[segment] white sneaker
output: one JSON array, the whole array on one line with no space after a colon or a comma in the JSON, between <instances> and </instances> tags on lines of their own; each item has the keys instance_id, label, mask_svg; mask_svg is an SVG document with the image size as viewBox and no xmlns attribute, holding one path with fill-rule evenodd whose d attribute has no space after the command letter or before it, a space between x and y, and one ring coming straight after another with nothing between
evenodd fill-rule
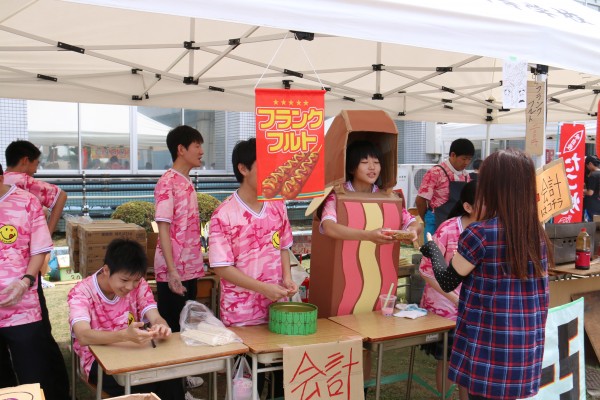
<instances>
[{"instance_id":1,"label":"white sneaker","mask_svg":"<svg viewBox=\"0 0 600 400\"><path fill-rule=\"evenodd\" d=\"M187 400L201 400L203 399L195 398L191 393L191 391L190 393L189 391L185 393L184 399Z\"/></svg>"},{"instance_id":2,"label":"white sneaker","mask_svg":"<svg viewBox=\"0 0 600 400\"><path fill-rule=\"evenodd\" d=\"M186 377L186 388L190 389L202 386L204 382L203 378L199 376L190 376Z\"/></svg>"}]
</instances>

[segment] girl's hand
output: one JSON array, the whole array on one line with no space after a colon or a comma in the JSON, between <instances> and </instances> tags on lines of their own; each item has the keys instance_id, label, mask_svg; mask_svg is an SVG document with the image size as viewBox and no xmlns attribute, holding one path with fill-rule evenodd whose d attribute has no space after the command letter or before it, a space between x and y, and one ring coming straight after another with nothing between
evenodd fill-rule
<instances>
[{"instance_id":1,"label":"girl's hand","mask_svg":"<svg viewBox=\"0 0 600 400\"><path fill-rule=\"evenodd\" d=\"M160 339L165 338L171 335L172 332L170 328L166 325L160 324L155 324L157 325L152 325L149 330L149 331L152 335L153 338L156 338Z\"/></svg>"},{"instance_id":2,"label":"girl's hand","mask_svg":"<svg viewBox=\"0 0 600 400\"><path fill-rule=\"evenodd\" d=\"M367 234L368 240L376 244L381 244L379 245L392 243L394 241L393 237L383 231L383 228L378 228L378 229L367 231Z\"/></svg>"},{"instance_id":3,"label":"girl's hand","mask_svg":"<svg viewBox=\"0 0 600 400\"><path fill-rule=\"evenodd\" d=\"M288 290L288 297L290 297L297 293L298 291L298 287L293 281L290 277L289 279L284 279L282 285L284 287Z\"/></svg>"},{"instance_id":4,"label":"girl's hand","mask_svg":"<svg viewBox=\"0 0 600 400\"><path fill-rule=\"evenodd\" d=\"M288 289L283 287L278 284L268 283L263 283L261 293L271 301L277 301L285 297L288 297Z\"/></svg>"}]
</instances>

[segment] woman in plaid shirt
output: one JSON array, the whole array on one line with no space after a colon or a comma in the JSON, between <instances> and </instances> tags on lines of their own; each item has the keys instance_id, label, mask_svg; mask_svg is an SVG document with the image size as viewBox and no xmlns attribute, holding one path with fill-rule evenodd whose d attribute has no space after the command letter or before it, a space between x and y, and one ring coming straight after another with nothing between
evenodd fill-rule
<instances>
[{"instance_id":1,"label":"woman in plaid shirt","mask_svg":"<svg viewBox=\"0 0 600 400\"><path fill-rule=\"evenodd\" d=\"M466 388L471 400L490 399L518 399L532 397L539 391L544 343L544 331L548 308L548 267L553 261L550 242L537 216L535 171L533 161L520 150L503 150L490 155L481 166L475 204L478 221L466 228L460 236L457 253L448 266L434 242L430 241L422 249L424 256L431 258L435 277L444 291L451 291L462 282L458 308L457 323L450 363L449 379Z\"/></svg>"}]
</instances>

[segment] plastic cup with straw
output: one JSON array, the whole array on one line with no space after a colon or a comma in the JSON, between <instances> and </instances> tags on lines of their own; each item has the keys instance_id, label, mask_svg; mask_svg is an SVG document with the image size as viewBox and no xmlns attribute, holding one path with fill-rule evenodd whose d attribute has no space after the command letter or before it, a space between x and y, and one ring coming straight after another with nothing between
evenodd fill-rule
<instances>
[{"instance_id":1,"label":"plastic cup with straw","mask_svg":"<svg viewBox=\"0 0 600 400\"><path fill-rule=\"evenodd\" d=\"M388 292L387 295L383 294L379 296L381 307L381 311L383 316L389 316L393 315L394 307L396 298L391 296L393 290L394 284L395 283L392 283Z\"/></svg>"}]
</instances>

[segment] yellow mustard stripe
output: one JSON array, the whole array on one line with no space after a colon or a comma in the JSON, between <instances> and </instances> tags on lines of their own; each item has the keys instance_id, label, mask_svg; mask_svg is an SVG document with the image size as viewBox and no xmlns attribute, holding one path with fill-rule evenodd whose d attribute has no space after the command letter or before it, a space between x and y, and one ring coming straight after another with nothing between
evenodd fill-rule
<instances>
[{"instance_id":1,"label":"yellow mustard stripe","mask_svg":"<svg viewBox=\"0 0 600 400\"><path fill-rule=\"evenodd\" d=\"M372 311L373 304L377 301L382 283L381 272L377 262L376 253L376 246L373 242L367 241L361 241L359 245L358 254L364 282L363 289L354 309L354 313ZM382 227L383 223L383 215L381 209L377 203L362 203L365 211L366 223L365 230L372 230Z\"/></svg>"}]
</instances>

